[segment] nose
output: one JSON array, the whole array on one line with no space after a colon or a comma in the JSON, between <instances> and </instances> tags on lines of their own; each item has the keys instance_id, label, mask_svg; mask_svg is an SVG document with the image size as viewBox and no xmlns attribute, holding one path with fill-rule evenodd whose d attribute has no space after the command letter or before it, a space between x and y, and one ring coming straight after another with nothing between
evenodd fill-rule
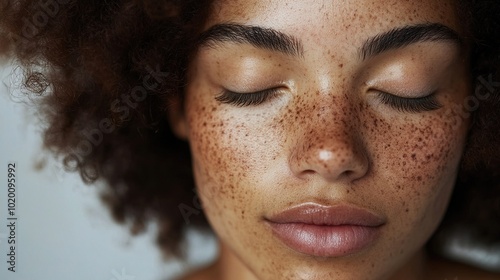
<instances>
[{"instance_id":1,"label":"nose","mask_svg":"<svg viewBox=\"0 0 500 280\"><path fill-rule=\"evenodd\" d=\"M350 108L355 107L345 102L334 102L331 104L324 104L321 106L314 106L303 117L303 122L295 127L297 134L296 140L292 147L289 159L290 167L295 176L303 179L313 176L320 176L325 180L329 182L335 182L339 181L348 182L361 178L368 172L369 166L369 159L365 143L359 128L360 122L360 115Z\"/></svg>"}]
</instances>

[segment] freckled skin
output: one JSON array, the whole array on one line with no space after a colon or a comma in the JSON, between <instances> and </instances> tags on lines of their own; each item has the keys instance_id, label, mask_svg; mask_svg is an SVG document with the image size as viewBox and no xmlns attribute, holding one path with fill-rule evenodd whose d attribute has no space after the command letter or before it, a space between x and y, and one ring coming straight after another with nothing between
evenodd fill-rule
<instances>
[{"instance_id":1,"label":"freckled skin","mask_svg":"<svg viewBox=\"0 0 500 280\"><path fill-rule=\"evenodd\" d=\"M357 50L364 40L383 31L413 23L436 22L461 31L451 1L264 1L217 1L207 26L228 21L274 28L299 39L304 45L304 58L294 58L245 45L229 44L216 49L200 50L191 63L184 113L178 134L188 140L192 149L195 180L205 212L221 243L221 256L214 268L215 279L426 279L422 248L439 224L451 195L464 145L468 125L465 121L457 128L444 112L454 104L461 104L468 93L466 61L459 52L446 44L425 43L389 52L365 61L359 60ZM356 254L335 258L318 258L295 252L276 239L263 221L265 217L306 201L332 205L342 202L354 204L378 213L387 219L380 238L371 246ZM426 88L427 84L438 85L440 109L424 112L402 112L381 103L366 85L373 80L379 86L394 88ZM214 99L226 85L247 89L255 84L259 86L283 86L285 92L275 99L257 106L241 107L220 103ZM388 65L393 65L405 73L404 84L386 80ZM255 72L247 75L248 66L255 67Z\"/></svg>"}]
</instances>

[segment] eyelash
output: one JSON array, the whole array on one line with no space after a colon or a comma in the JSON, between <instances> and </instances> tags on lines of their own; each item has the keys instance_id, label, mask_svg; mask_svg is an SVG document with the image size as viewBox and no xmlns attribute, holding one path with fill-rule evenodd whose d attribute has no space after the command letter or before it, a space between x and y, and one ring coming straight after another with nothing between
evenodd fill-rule
<instances>
[{"instance_id":1,"label":"eyelash","mask_svg":"<svg viewBox=\"0 0 500 280\"><path fill-rule=\"evenodd\" d=\"M379 96L382 103L402 112L407 112L416 113L437 110L443 106L436 100L435 93L432 93L426 96L417 98L407 98L394 95L389 93L383 92L379 92Z\"/></svg>"},{"instance_id":2,"label":"eyelash","mask_svg":"<svg viewBox=\"0 0 500 280\"><path fill-rule=\"evenodd\" d=\"M414 113L437 110L443 106L436 100L434 93L428 95L423 97L415 98L407 98L398 96L384 92L379 92L379 97L382 103L402 112L409 112ZM241 93L225 90L218 96L215 99L221 103L234 105L238 107L256 106L265 103L265 102L274 98L279 94L279 88L274 88L256 92L248 93Z\"/></svg>"},{"instance_id":3,"label":"eyelash","mask_svg":"<svg viewBox=\"0 0 500 280\"><path fill-rule=\"evenodd\" d=\"M274 88L272 89L268 89L260 91L249 93L241 93L225 90L218 96L215 99L221 103L230 104L240 107L252 106L256 106L261 104L276 97L279 93L279 88Z\"/></svg>"}]
</instances>

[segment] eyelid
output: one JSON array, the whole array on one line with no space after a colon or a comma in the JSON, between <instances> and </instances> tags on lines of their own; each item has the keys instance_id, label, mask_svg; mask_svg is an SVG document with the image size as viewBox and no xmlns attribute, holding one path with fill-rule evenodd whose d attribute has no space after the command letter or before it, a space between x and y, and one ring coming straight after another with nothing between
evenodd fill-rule
<instances>
[{"instance_id":1,"label":"eyelid","mask_svg":"<svg viewBox=\"0 0 500 280\"><path fill-rule=\"evenodd\" d=\"M272 88L253 92L245 92L247 93L237 92L225 89L217 96L214 98L218 101L222 103L236 105L234 106L242 107L255 105L259 105L275 97L280 93L281 87Z\"/></svg>"},{"instance_id":2,"label":"eyelid","mask_svg":"<svg viewBox=\"0 0 500 280\"><path fill-rule=\"evenodd\" d=\"M416 113L436 110L441 108L442 104L439 103L436 98L436 91L433 92L424 96L412 98L408 97L404 97L386 92L382 91L377 91L382 103L402 112L409 112Z\"/></svg>"}]
</instances>

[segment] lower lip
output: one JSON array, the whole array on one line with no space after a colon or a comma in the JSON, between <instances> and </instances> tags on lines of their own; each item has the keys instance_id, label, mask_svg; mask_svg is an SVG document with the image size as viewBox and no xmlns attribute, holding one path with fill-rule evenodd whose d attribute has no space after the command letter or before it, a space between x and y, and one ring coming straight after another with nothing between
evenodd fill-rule
<instances>
[{"instance_id":1,"label":"lower lip","mask_svg":"<svg viewBox=\"0 0 500 280\"><path fill-rule=\"evenodd\" d=\"M380 227L371 227L351 225L329 226L325 226L297 223L286 223L282 224L274 223L270 223L273 232L282 242L295 251L312 256L323 257L336 257L345 256L356 253L368 247L376 240L380 233Z\"/></svg>"}]
</instances>

